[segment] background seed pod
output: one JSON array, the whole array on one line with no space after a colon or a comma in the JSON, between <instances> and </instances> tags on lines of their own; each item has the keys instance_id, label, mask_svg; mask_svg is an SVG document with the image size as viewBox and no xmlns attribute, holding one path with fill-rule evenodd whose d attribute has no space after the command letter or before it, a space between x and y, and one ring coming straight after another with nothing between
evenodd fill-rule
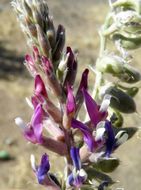
<instances>
[{"instance_id":1,"label":"background seed pod","mask_svg":"<svg viewBox=\"0 0 141 190\"><path fill-rule=\"evenodd\" d=\"M105 73L109 73L113 75L116 75L121 73L123 69L123 63L121 58L117 56L111 55L106 55L102 56L99 60L97 65L96 66L99 71Z\"/></svg>"},{"instance_id":2,"label":"background seed pod","mask_svg":"<svg viewBox=\"0 0 141 190\"><path fill-rule=\"evenodd\" d=\"M113 172L119 165L120 163L119 159L115 158L100 158L97 163L98 167L102 172L109 173Z\"/></svg>"},{"instance_id":3,"label":"background seed pod","mask_svg":"<svg viewBox=\"0 0 141 190\"><path fill-rule=\"evenodd\" d=\"M114 1L112 5L114 8L118 8L122 7L123 10L134 10L138 12L139 13L141 13L141 10L140 1L130 0L129 1L123 0L117 0L119 1Z\"/></svg>"},{"instance_id":4,"label":"background seed pod","mask_svg":"<svg viewBox=\"0 0 141 190\"><path fill-rule=\"evenodd\" d=\"M117 86L123 90L124 90L125 93L132 97L136 96L139 91L139 88L137 87L130 87L132 88L125 87L119 84Z\"/></svg>"},{"instance_id":5,"label":"background seed pod","mask_svg":"<svg viewBox=\"0 0 141 190\"><path fill-rule=\"evenodd\" d=\"M104 173L100 171L99 171L92 167L87 167L89 168L85 168L85 170L88 175L88 179L93 180L91 179L95 179L99 182L106 181L110 184L114 184L115 183L112 179L111 177Z\"/></svg>"},{"instance_id":6,"label":"background seed pod","mask_svg":"<svg viewBox=\"0 0 141 190\"><path fill-rule=\"evenodd\" d=\"M141 45L141 38L131 39L132 38L127 38L119 34L116 34L112 36L113 40L115 41L120 40L120 44L122 48L129 50L133 50L139 48Z\"/></svg>"},{"instance_id":7,"label":"background seed pod","mask_svg":"<svg viewBox=\"0 0 141 190\"><path fill-rule=\"evenodd\" d=\"M107 73L111 74L115 77L118 77L122 82L131 83L135 83L141 80L141 76L140 72L136 70L131 66L125 63L125 61L120 57L112 55L106 55L102 57L101 57L98 62L97 67L98 70L103 73Z\"/></svg>"},{"instance_id":8,"label":"background seed pod","mask_svg":"<svg viewBox=\"0 0 141 190\"><path fill-rule=\"evenodd\" d=\"M129 114L130 113L136 112L136 105L134 101L131 96L130 96L121 90L114 86L112 86L108 88L105 92L105 94L107 94L111 95L111 99L110 106L114 109L120 111L120 112Z\"/></svg>"},{"instance_id":9,"label":"background seed pod","mask_svg":"<svg viewBox=\"0 0 141 190\"><path fill-rule=\"evenodd\" d=\"M124 64L123 69L123 73L119 75L120 79L121 79L121 81L128 83L135 83L140 81L141 79L141 75L139 71L138 71L128 64Z\"/></svg>"}]
</instances>

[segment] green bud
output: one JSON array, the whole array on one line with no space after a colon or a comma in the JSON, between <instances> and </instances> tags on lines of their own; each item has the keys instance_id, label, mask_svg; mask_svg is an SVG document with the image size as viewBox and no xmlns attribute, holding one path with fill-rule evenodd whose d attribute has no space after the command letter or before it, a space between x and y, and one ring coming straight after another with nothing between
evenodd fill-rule
<instances>
[{"instance_id":1,"label":"green bud","mask_svg":"<svg viewBox=\"0 0 141 190\"><path fill-rule=\"evenodd\" d=\"M111 99L110 106L114 109L120 112L129 114L130 113L136 112L136 105L134 101L131 96L130 96L118 88L114 86L112 86L110 87L105 90L105 94L107 94L111 95Z\"/></svg>"},{"instance_id":2,"label":"green bud","mask_svg":"<svg viewBox=\"0 0 141 190\"><path fill-rule=\"evenodd\" d=\"M119 159L115 158L100 158L97 163L99 169L103 172L109 173L114 171L119 165L120 163Z\"/></svg>"}]
</instances>

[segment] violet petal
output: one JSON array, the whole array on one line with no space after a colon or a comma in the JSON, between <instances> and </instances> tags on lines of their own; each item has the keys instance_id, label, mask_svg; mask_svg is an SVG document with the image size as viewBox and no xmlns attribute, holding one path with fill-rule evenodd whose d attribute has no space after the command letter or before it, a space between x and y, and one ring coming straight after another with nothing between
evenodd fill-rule
<instances>
[{"instance_id":1,"label":"violet petal","mask_svg":"<svg viewBox=\"0 0 141 190\"><path fill-rule=\"evenodd\" d=\"M75 106L76 108L75 104L75 100L72 89L69 85L68 87L68 91L66 104L67 114L70 114L74 112L75 110Z\"/></svg>"},{"instance_id":2,"label":"violet petal","mask_svg":"<svg viewBox=\"0 0 141 190\"><path fill-rule=\"evenodd\" d=\"M35 95L40 96L40 95L46 98L48 97L47 94L45 86L43 81L40 75L38 75L40 74L36 75L35 80Z\"/></svg>"},{"instance_id":3,"label":"violet petal","mask_svg":"<svg viewBox=\"0 0 141 190\"><path fill-rule=\"evenodd\" d=\"M109 157L112 152L115 142L115 137L114 132L112 128L111 122L107 121L105 123L105 128L107 133L106 146L105 156L108 157Z\"/></svg>"},{"instance_id":4,"label":"violet petal","mask_svg":"<svg viewBox=\"0 0 141 190\"><path fill-rule=\"evenodd\" d=\"M36 173L38 180L39 183L42 184L42 182L47 174L50 168L49 159L48 160L48 156L46 153L42 156L40 165L39 165L37 170Z\"/></svg>"},{"instance_id":5,"label":"violet petal","mask_svg":"<svg viewBox=\"0 0 141 190\"><path fill-rule=\"evenodd\" d=\"M81 168L81 162L79 152L79 148L73 147L72 147L70 151L72 160L73 162L74 167L78 170L82 169Z\"/></svg>"},{"instance_id":6,"label":"violet petal","mask_svg":"<svg viewBox=\"0 0 141 190\"><path fill-rule=\"evenodd\" d=\"M89 128L81 122L77 120L73 119L72 118L71 126L76 129L77 128L78 129L83 133L84 137L84 141L88 146L91 152L92 151L93 151L95 145L93 137Z\"/></svg>"},{"instance_id":7,"label":"violet petal","mask_svg":"<svg viewBox=\"0 0 141 190\"><path fill-rule=\"evenodd\" d=\"M86 106L89 116L95 127L96 127L96 126L100 120L99 113L99 108L95 101L93 99L85 89L83 89L83 93L85 101Z\"/></svg>"}]
</instances>

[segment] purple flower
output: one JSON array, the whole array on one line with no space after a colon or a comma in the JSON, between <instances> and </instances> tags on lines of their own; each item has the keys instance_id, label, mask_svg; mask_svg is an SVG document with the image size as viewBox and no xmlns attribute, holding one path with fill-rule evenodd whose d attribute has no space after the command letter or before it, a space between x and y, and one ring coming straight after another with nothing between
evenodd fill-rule
<instances>
[{"instance_id":1,"label":"purple flower","mask_svg":"<svg viewBox=\"0 0 141 190\"><path fill-rule=\"evenodd\" d=\"M32 98L32 102L35 109L37 105L37 104L42 103L43 105L44 101L48 99L48 95L46 90L45 85L40 75L39 74L35 76L34 87L34 94L35 94Z\"/></svg>"},{"instance_id":2,"label":"purple flower","mask_svg":"<svg viewBox=\"0 0 141 190\"><path fill-rule=\"evenodd\" d=\"M50 75L53 71L53 66L51 62L47 57L43 56L42 57L41 61L42 59L42 66L45 73L45 74Z\"/></svg>"},{"instance_id":3,"label":"purple flower","mask_svg":"<svg viewBox=\"0 0 141 190\"><path fill-rule=\"evenodd\" d=\"M48 100L48 96L45 85L40 75L39 74L35 76L34 83L34 96L31 97L31 101L34 108L35 110L38 104L42 104L46 101ZM46 116L48 115L44 112L45 114L43 115L47 115Z\"/></svg>"},{"instance_id":4,"label":"purple flower","mask_svg":"<svg viewBox=\"0 0 141 190\"><path fill-rule=\"evenodd\" d=\"M33 46L33 57L35 62L38 63L38 61L40 61L41 56L40 56L38 48L35 46Z\"/></svg>"},{"instance_id":5,"label":"purple flower","mask_svg":"<svg viewBox=\"0 0 141 190\"><path fill-rule=\"evenodd\" d=\"M112 152L114 148L115 144L115 136L114 132L112 128L111 122L110 121L106 121L105 124L105 129L107 134L106 141L106 148L105 155L106 157L110 157L110 155Z\"/></svg>"},{"instance_id":6,"label":"purple flower","mask_svg":"<svg viewBox=\"0 0 141 190\"><path fill-rule=\"evenodd\" d=\"M31 55L27 54L25 57L25 63L24 63L27 68L33 77L37 74L38 66L35 64L39 64L41 61L40 62L40 57L39 52L37 47L33 46L33 58Z\"/></svg>"},{"instance_id":7,"label":"purple flower","mask_svg":"<svg viewBox=\"0 0 141 190\"><path fill-rule=\"evenodd\" d=\"M86 125L79 121L75 119L72 119L71 125L74 129L78 129L82 132L84 137L84 141L87 145L89 147L90 151L94 151L93 150L96 144L95 143L94 139L92 135L92 133L90 129L90 127L89 129Z\"/></svg>"},{"instance_id":8,"label":"purple flower","mask_svg":"<svg viewBox=\"0 0 141 190\"><path fill-rule=\"evenodd\" d=\"M66 103L66 110L68 115L71 114L73 114L75 111L75 107L76 107L75 103L75 99L73 93L72 88L68 85L67 89L68 91Z\"/></svg>"},{"instance_id":9,"label":"purple flower","mask_svg":"<svg viewBox=\"0 0 141 190\"><path fill-rule=\"evenodd\" d=\"M49 173L50 167L49 159L47 154L45 153L46 154L42 155L41 161L39 165L37 166L35 162L35 158L34 155L31 155L31 165L34 172L37 178L39 184L46 186L49 189L56 190L60 190L60 184L57 179L53 174Z\"/></svg>"},{"instance_id":10,"label":"purple flower","mask_svg":"<svg viewBox=\"0 0 141 190\"><path fill-rule=\"evenodd\" d=\"M32 118L31 117L31 122L26 125L21 118L17 118L15 119L15 123L22 128L23 134L26 139L31 142L35 144L37 143L42 144L42 139L43 141L42 137L43 123L42 124L43 120L43 114L44 112L42 108L41 104L38 104L34 111Z\"/></svg>"},{"instance_id":11,"label":"purple flower","mask_svg":"<svg viewBox=\"0 0 141 190\"><path fill-rule=\"evenodd\" d=\"M43 81L40 75L38 75L40 74L36 75L35 80L35 85L34 83L35 87L35 95L38 97L43 96L41 97L48 98L47 92Z\"/></svg>"},{"instance_id":12,"label":"purple flower","mask_svg":"<svg viewBox=\"0 0 141 190\"><path fill-rule=\"evenodd\" d=\"M87 90L88 86L88 78L89 70L87 69L86 68L82 74L81 81L80 82L78 91L82 91L83 89Z\"/></svg>"},{"instance_id":13,"label":"purple flower","mask_svg":"<svg viewBox=\"0 0 141 190\"><path fill-rule=\"evenodd\" d=\"M76 78L77 70L77 62L76 57L74 53L70 47L67 47L66 55L67 53L69 56L68 55L67 68L66 76L64 82L63 87L66 88L68 84L72 86L74 83Z\"/></svg>"},{"instance_id":14,"label":"purple flower","mask_svg":"<svg viewBox=\"0 0 141 190\"><path fill-rule=\"evenodd\" d=\"M35 144L38 143L40 143L38 144L42 143L42 138L43 122L42 124L43 120L43 113L44 113L41 105L39 103L38 105L34 111L33 115L31 119L31 122L27 125L29 126L25 128L24 133L25 138Z\"/></svg>"},{"instance_id":15,"label":"purple flower","mask_svg":"<svg viewBox=\"0 0 141 190\"><path fill-rule=\"evenodd\" d=\"M79 148L72 147L70 151L71 156L73 163L74 167L78 170L82 169L81 168L81 162L79 154Z\"/></svg>"},{"instance_id":16,"label":"purple flower","mask_svg":"<svg viewBox=\"0 0 141 190\"><path fill-rule=\"evenodd\" d=\"M87 175L84 169L81 168L81 162L79 152L79 148L73 147L72 147L70 152L73 163L74 168L73 169L72 173L68 176L67 182L67 186L73 186L79 188L81 187L86 180L87 179Z\"/></svg>"},{"instance_id":17,"label":"purple flower","mask_svg":"<svg viewBox=\"0 0 141 190\"><path fill-rule=\"evenodd\" d=\"M84 97L82 91L83 89L87 90L88 86L88 76L89 70L87 69L86 68L82 74L81 80L79 86L75 97L76 101L76 112L78 113L83 103L84 99Z\"/></svg>"},{"instance_id":18,"label":"purple flower","mask_svg":"<svg viewBox=\"0 0 141 190\"><path fill-rule=\"evenodd\" d=\"M109 99L110 97L109 96L105 98L103 102L101 107L98 105L97 104L85 89L83 89L83 93L84 97L87 110L92 123L93 123L93 124L95 128L97 124L101 121L106 119L107 115L107 101L108 103L110 102ZM105 104L106 101L106 106Z\"/></svg>"},{"instance_id":19,"label":"purple flower","mask_svg":"<svg viewBox=\"0 0 141 190\"><path fill-rule=\"evenodd\" d=\"M43 184L42 183L44 180L50 168L49 159L48 160L48 156L46 153L42 156L40 165L38 166L36 170L36 174L39 184Z\"/></svg>"}]
</instances>

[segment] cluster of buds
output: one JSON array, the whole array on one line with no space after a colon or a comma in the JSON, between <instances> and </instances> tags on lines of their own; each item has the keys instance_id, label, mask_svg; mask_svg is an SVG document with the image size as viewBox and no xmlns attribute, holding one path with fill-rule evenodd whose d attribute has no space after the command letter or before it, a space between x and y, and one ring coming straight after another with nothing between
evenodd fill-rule
<instances>
[{"instance_id":1,"label":"cluster of buds","mask_svg":"<svg viewBox=\"0 0 141 190\"><path fill-rule=\"evenodd\" d=\"M124 55L117 55L108 53L104 49L97 61L96 66L96 85L94 89L94 97L88 92L88 79L89 69L85 69L78 85L74 91L74 86L76 79L78 61L77 60L77 54L69 47L64 48L65 42L65 28L60 24L56 30L46 2L45 0L13 0L12 4L16 12L22 28L28 39L29 44L32 49L33 55L27 54L24 63L30 73L34 79L34 90L31 98L27 98L27 102L33 110L33 114L30 122L26 124L20 117L15 119L16 124L21 127L22 133L26 140L34 144L37 144L61 156L65 157L66 163L65 169L61 176L50 173L49 157L46 153L42 156L40 165L36 165L34 155L31 156L31 162L33 170L39 183L51 190L84 189L82 190L95 189L102 190L109 187L115 182L106 174L112 172L117 168L120 163L119 159L112 156L112 153L116 151L118 147L133 136L137 130L137 128L120 127L123 125L123 119L121 113L132 113L136 111L136 105L133 98L138 91L138 87L127 87L119 83L110 83L105 80L103 74L108 73L119 79L123 82L130 83L135 83L140 81L141 76L139 72L134 69L128 64L127 59ZM137 28L140 17L136 7L134 10L126 1L119 0L114 3L111 2L111 13L108 21L102 29L101 35L105 38L114 39L118 45L118 50L125 52L126 50L121 37L132 38L139 35L139 28ZM86 107L86 113L82 113L86 118L83 122L79 118L79 114L83 105ZM129 16L121 17L124 13ZM129 25L129 32L126 26ZM130 16L131 11L134 16ZM130 1L131 6L134 2ZM125 9L123 1L126 5Z\"/></svg>"}]
</instances>

